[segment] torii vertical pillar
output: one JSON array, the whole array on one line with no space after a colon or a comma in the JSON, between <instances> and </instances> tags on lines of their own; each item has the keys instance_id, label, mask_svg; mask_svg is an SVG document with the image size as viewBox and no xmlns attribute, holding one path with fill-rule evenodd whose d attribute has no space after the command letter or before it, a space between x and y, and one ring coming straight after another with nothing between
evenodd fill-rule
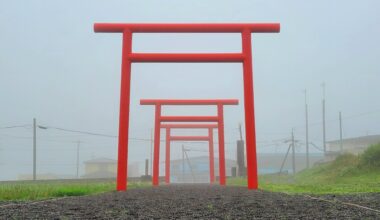
<instances>
[{"instance_id":1,"label":"torii vertical pillar","mask_svg":"<svg viewBox=\"0 0 380 220\"><path fill-rule=\"evenodd\" d=\"M258 189L258 170L257 165L256 142L256 130L255 123L254 100L253 79L252 58L251 31L244 29L241 35L242 37L242 51L244 55L243 66L244 95L245 121L245 130L246 138L247 146L246 144L247 164L247 180L249 189Z\"/></svg>"},{"instance_id":2,"label":"torii vertical pillar","mask_svg":"<svg viewBox=\"0 0 380 220\"><path fill-rule=\"evenodd\" d=\"M213 129L211 128L208 129L209 143L209 161L210 179L210 183L214 183L215 182L214 165L214 152L213 147L214 149L213 134Z\"/></svg>"},{"instance_id":3,"label":"torii vertical pillar","mask_svg":"<svg viewBox=\"0 0 380 220\"><path fill-rule=\"evenodd\" d=\"M120 102L119 125L118 159L117 170L117 191L125 191L127 188L127 168L128 164L127 160L128 156L128 149L129 127L129 122L130 100L130 92L131 70L131 61L129 57L132 51L132 32L129 30L125 30L123 33L122 60L121 72L121 87Z\"/></svg>"},{"instance_id":4,"label":"torii vertical pillar","mask_svg":"<svg viewBox=\"0 0 380 220\"><path fill-rule=\"evenodd\" d=\"M171 138L170 140L171 134L171 129L170 128L166 128L166 149L165 154L166 152L165 165L165 183L168 184L170 183L170 146Z\"/></svg>"},{"instance_id":5,"label":"torii vertical pillar","mask_svg":"<svg viewBox=\"0 0 380 220\"><path fill-rule=\"evenodd\" d=\"M218 140L220 144L219 145L219 169L220 177L219 175L220 181L220 185L224 185L226 184L226 180L225 175L226 177L225 164L225 158L224 139L224 135L220 135L220 134L224 134L224 117L223 106L222 104L218 104L217 106L218 118ZM223 146L223 150L222 148Z\"/></svg>"},{"instance_id":6,"label":"torii vertical pillar","mask_svg":"<svg viewBox=\"0 0 380 220\"><path fill-rule=\"evenodd\" d=\"M159 171L159 162L160 142L160 123L159 119L161 115L161 105L159 104L157 104L155 110L155 119L154 138L154 149L153 168L153 176L152 181L153 185L158 185L159 183L159 175L158 177Z\"/></svg>"}]
</instances>

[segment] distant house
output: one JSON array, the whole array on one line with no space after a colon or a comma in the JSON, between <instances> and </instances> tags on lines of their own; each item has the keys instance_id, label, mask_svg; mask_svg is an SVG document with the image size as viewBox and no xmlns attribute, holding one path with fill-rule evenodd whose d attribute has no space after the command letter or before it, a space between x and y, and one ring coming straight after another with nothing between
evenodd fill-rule
<instances>
[{"instance_id":1,"label":"distant house","mask_svg":"<svg viewBox=\"0 0 380 220\"><path fill-rule=\"evenodd\" d=\"M104 158L97 158L95 159L89 160L84 162L85 166L85 174L81 177L86 178L114 178L116 177L117 167L117 161L112 159Z\"/></svg>"},{"instance_id":2,"label":"distant house","mask_svg":"<svg viewBox=\"0 0 380 220\"><path fill-rule=\"evenodd\" d=\"M85 174L81 177L84 178L116 178L117 172L117 161L113 159L105 158L95 158L97 159L92 159L84 162L85 166ZM140 176L139 175L138 164L134 163L128 165L128 177Z\"/></svg>"},{"instance_id":3,"label":"distant house","mask_svg":"<svg viewBox=\"0 0 380 220\"><path fill-rule=\"evenodd\" d=\"M191 157L187 160L188 159L182 160L183 159L175 160L171 160L171 182L176 183L174 182L181 183L206 183L210 181L209 176L209 156L201 156L199 157ZM232 160L226 159L226 176L231 176L231 168L236 166L236 161ZM219 176L219 163L218 158L214 158L214 167L215 177ZM162 170L161 170L164 175L164 166L160 166Z\"/></svg>"},{"instance_id":4,"label":"distant house","mask_svg":"<svg viewBox=\"0 0 380 220\"><path fill-rule=\"evenodd\" d=\"M342 142L342 153L350 153L356 155L358 155L362 153L371 145L375 144L380 143L380 135L366 135L368 136L363 136L351 138L343 139ZM341 145L340 140L335 140L327 142L327 146L330 152L335 152L335 154L327 155L329 160L333 160L340 153L341 149Z\"/></svg>"}]
</instances>

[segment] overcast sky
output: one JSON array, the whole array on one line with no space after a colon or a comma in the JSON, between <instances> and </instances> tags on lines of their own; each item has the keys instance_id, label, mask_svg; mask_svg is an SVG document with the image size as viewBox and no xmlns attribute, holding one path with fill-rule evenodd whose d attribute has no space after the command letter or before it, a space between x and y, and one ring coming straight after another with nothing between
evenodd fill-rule
<instances>
[{"instance_id":1,"label":"overcast sky","mask_svg":"<svg viewBox=\"0 0 380 220\"><path fill-rule=\"evenodd\" d=\"M35 116L39 125L117 135L118 125L121 54L121 34L102 34L93 32L93 23L98 22L170 23L281 22L281 33L253 34L253 50L256 120L259 152L283 152L287 148L282 144L272 145L290 136L291 128L295 129L296 139L305 140L304 117L304 89L307 89L310 125L310 139L318 145L322 144L322 82L326 83L327 140L339 139L338 112L342 110L344 138L379 133L380 105L379 99L380 65L378 60L380 56L380 2L375 0L353 1L333 1L329 0L313 1L255 1L251 0L241 1L216 0L202 1L143 0L129 1L102 1L98 0L78 1L50 1L44 0L22 1L0 0L0 127L31 124ZM240 106L227 106L225 110L226 142L227 157L235 158L234 143L239 136L238 123L244 123L242 77L241 64L133 64L132 76L130 138L150 138L154 112L153 106L139 106L140 98L238 98ZM96 157L116 158L117 142L115 138L95 137L51 129L38 131L38 168L41 173L54 172L69 175L75 174L76 141L81 141L81 162ZM242 50L239 34L134 34L134 51L142 52L234 52ZM31 174L32 156L31 126L23 128L0 129L0 179L14 179L19 174ZM129 160L139 162L149 157L150 141L130 141ZM168 108L164 109L163 114L190 115L208 115L217 113L214 108ZM180 156L178 143L173 145L173 159ZM189 145L198 149L206 147L206 143ZM301 146L298 152L305 151Z\"/></svg>"}]
</instances>

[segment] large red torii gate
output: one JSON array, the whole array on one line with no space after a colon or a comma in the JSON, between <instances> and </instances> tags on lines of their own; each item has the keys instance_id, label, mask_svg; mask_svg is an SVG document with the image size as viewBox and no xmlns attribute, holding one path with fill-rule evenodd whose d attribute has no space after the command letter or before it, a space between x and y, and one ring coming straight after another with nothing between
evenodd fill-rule
<instances>
[{"instance_id":1,"label":"large red torii gate","mask_svg":"<svg viewBox=\"0 0 380 220\"><path fill-rule=\"evenodd\" d=\"M130 94L131 64L134 62L237 62L243 64L244 96L245 120L247 164L248 189L257 189L258 185L257 171L256 144L254 109L253 77L252 60L252 56L251 33L272 33L280 31L280 23L233 23L215 24L211 23L195 24L147 24L125 23L94 23L94 32L123 33L122 59L120 108L118 162L117 190L122 191L127 189L127 168L129 125ZM133 33L240 33L242 38L242 51L239 53L136 53L132 52L132 37Z\"/></svg>"},{"instance_id":2,"label":"large red torii gate","mask_svg":"<svg viewBox=\"0 0 380 220\"><path fill-rule=\"evenodd\" d=\"M166 137L165 141L166 145L165 155L165 180L166 184L170 184L170 149L171 141L207 141L209 145L209 161L210 183L214 183L215 178L214 169L214 155L213 129L218 128L218 124L161 124L161 128L165 128L166 132ZM171 136L171 129L208 129L208 136Z\"/></svg>"},{"instance_id":3,"label":"large red torii gate","mask_svg":"<svg viewBox=\"0 0 380 220\"><path fill-rule=\"evenodd\" d=\"M217 122L218 126L219 164L219 179L220 185L226 185L225 168L225 163L224 140L224 105L238 105L238 100L236 99L192 99L141 99L140 102L141 105L155 105L155 114L154 143L153 171L153 177L152 182L154 186L159 185L159 163L160 141L160 128L162 122ZM217 116L162 116L161 112L162 106L166 105L212 105L217 107Z\"/></svg>"}]
</instances>

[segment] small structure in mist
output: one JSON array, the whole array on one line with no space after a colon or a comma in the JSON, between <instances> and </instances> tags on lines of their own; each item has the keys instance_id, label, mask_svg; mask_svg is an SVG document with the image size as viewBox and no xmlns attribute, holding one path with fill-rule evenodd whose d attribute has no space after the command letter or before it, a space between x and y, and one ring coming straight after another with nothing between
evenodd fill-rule
<instances>
[{"instance_id":1,"label":"small structure in mist","mask_svg":"<svg viewBox=\"0 0 380 220\"><path fill-rule=\"evenodd\" d=\"M111 159L102 157L103 158L97 158L85 161L84 163L85 165L85 174L81 176L83 177L81 178L115 178L117 174L117 162L115 159ZM139 168L138 163L133 163L128 165L129 173L128 177L135 177L139 176Z\"/></svg>"}]
</instances>

